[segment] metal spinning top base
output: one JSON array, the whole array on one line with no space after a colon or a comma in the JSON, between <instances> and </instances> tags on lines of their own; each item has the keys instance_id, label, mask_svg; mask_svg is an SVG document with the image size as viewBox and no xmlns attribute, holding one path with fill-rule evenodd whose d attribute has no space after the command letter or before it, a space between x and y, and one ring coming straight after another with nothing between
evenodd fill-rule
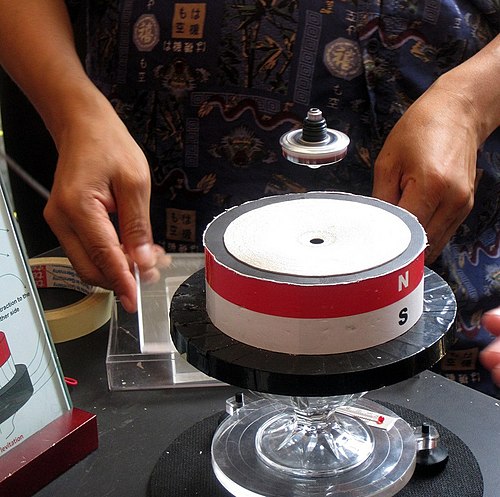
<instances>
[{"instance_id":1,"label":"metal spinning top base","mask_svg":"<svg viewBox=\"0 0 500 497\"><path fill-rule=\"evenodd\" d=\"M413 474L416 458L416 444L413 429L404 421L388 409L366 399L358 399L353 405L357 408L367 409L397 419L388 429L367 427L363 422L342 414L337 415L340 422L349 424L356 423L368 432L373 447L369 454L359 463L355 461L351 466L326 472L322 476L308 475L308 457L303 457L304 468L296 474L274 465L270 465L266 457L261 456L259 444L259 432L268 425L278 420L293 416L293 409L270 399L261 399L250 403L240 409L221 424L214 436L212 444L212 465L216 476L222 485L233 495L249 497L276 497L280 496L309 497L321 496L352 497L393 496L407 484ZM339 461L343 460L343 454L350 446L355 450L356 435L349 437L349 430L337 432L333 431L337 438L336 451Z\"/></svg>"}]
</instances>

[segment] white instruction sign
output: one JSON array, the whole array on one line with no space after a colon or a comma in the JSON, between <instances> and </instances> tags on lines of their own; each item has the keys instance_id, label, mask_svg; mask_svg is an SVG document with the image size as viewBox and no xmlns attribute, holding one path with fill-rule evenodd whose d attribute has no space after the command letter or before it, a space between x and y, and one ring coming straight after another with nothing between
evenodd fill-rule
<instances>
[{"instance_id":1,"label":"white instruction sign","mask_svg":"<svg viewBox=\"0 0 500 497\"><path fill-rule=\"evenodd\" d=\"M17 225L0 179L0 387L0 458L34 434L71 409L71 402L67 392L38 296L27 260Z\"/></svg>"}]
</instances>

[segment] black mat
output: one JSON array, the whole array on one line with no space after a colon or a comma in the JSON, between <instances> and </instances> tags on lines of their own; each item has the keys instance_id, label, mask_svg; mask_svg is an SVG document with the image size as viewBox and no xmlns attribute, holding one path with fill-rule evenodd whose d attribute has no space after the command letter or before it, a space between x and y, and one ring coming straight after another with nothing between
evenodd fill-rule
<instances>
[{"instance_id":1,"label":"black mat","mask_svg":"<svg viewBox=\"0 0 500 497\"><path fill-rule=\"evenodd\" d=\"M230 493L225 490L218 482L212 471L210 452L212 438L222 413L217 413L199 422L183 433L167 448L158 461L151 475L149 489L149 497L231 497ZM430 477L423 477L414 475L406 487L398 493L396 497L483 497L483 479L478 463L470 450L459 437L438 423L416 412L396 405L380 402L404 419L412 426L417 426L425 422L433 424L440 434L440 443L449 450L449 461L444 471L438 475Z\"/></svg>"}]
</instances>

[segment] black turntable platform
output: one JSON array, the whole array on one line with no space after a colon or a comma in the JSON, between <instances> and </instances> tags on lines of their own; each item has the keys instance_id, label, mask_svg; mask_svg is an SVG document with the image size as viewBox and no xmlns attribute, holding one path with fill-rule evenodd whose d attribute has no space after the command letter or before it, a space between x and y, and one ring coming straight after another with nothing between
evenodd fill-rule
<instances>
[{"instance_id":1,"label":"black turntable platform","mask_svg":"<svg viewBox=\"0 0 500 497\"><path fill-rule=\"evenodd\" d=\"M442 358L454 339L455 300L450 288L437 274L426 268L424 278L424 310L421 318L410 330L395 339L375 347L352 352L324 355L293 355L269 351L246 345L227 336L212 324L205 307L205 286L204 271L200 270L182 284L173 297L171 305L171 333L173 341L181 354L185 354L188 362L205 374L232 385L251 390L282 395L307 396L321 396L340 395L372 390L399 382L415 375L430 367Z\"/></svg>"}]
</instances>

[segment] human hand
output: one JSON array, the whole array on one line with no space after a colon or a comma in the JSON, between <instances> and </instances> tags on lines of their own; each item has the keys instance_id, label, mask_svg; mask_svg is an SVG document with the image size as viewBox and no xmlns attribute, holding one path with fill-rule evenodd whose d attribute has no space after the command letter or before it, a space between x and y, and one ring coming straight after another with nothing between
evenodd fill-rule
<instances>
[{"instance_id":1,"label":"human hand","mask_svg":"<svg viewBox=\"0 0 500 497\"><path fill-rule=\"evenodd\" d=\"M163 252L161 248L153 246L149 215L150 176L148 163L144 155L112 108L106 104L91 115L79 115L56 137L59 158L50 197L44 212L45 217L82 280L95 285L114 290L126 310L132 312L136 310L136 284L131 265L135 262L143 273L153 272L156 262ZM118 213L120 240L109 216L110 213Z\"/></svg>"},{"instance_id":2,"label":"human hand","mask_svg":"<svg viewBox=\"0 0 500 497\"><path fill-rule=\"evenodd\" d=\"M485 313L482 318L482 323L486 329L492 333L498 337L480 353L480 357L482 364L491 371L493 381L500 387L500 306Z\"/></svg>"},{"instance_id":3,"label":"human hand","mask_svg":"<svg viewBox=\"0 0 500 497\"><path fill-rule=\"evenodd\" d=\"M373 196L404 208L415 215L426 230L429 245L426 251L426 263L430 264L437 258L446 244L472 209L474 199L477 151L480 143L477 133L474 111L466 99L441 85L434 85L409 107L391 131L375 163Z\"/></svg>"}]
</instances>

